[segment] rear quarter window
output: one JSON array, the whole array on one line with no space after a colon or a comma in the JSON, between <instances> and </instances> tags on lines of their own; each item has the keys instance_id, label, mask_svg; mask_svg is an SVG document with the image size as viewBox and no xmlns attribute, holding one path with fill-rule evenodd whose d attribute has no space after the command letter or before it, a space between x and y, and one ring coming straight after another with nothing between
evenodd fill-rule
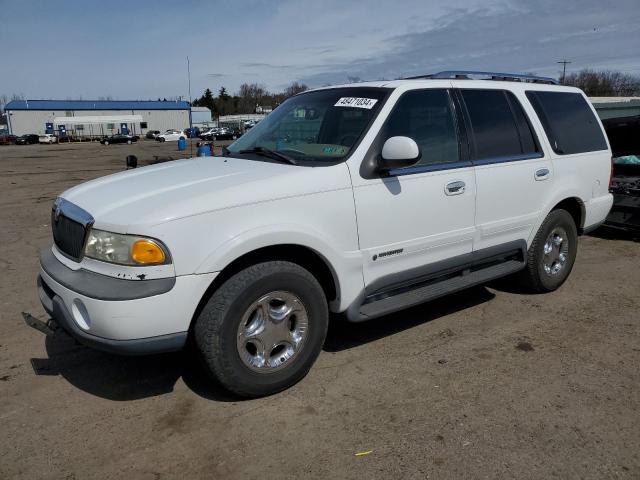
<instances>
[{"instance_id":1,"label":"rear quarter window","mask_svg":"<svg viewBox=\"0 0 640 480\"><path fill-rule=\"evenodd\" d=\"M527 91L526 95L539 117L554 152L561 155L607 150L607 144L604 135L595 115L582 94L569 92Z\"/></svg>"}]
</instances>

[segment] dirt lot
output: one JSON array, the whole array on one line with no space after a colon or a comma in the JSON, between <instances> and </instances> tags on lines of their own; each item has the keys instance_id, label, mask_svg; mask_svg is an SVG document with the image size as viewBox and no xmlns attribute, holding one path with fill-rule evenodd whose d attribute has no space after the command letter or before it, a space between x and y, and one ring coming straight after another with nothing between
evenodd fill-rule
<instances>
[{"instance_id":1,"label":"dirt lot","mask_svg":"<svg viewBox=\"0 0 640 480\"><path fill-rule=\"evenodd\" d=\"M209 383L189 354L174 354L143 358L116 357L90 350L63 336L50 339L24 325L19 312L25 310L43 318L35 287L39 250L50 242L49 207L57 194L78 182L123 169L126 154L137 154L141 164L181 157L175 145L143 141L137 145L104 147L96 144L0 147L0 262L2 273L0 292L0 478L40 478L406 478L640 478L640 243L632 236L604 230L582 238L575 270L567 283L556 293L540 296L523 295L505 281L471 290L365 324L352 325L333 320L324 351L306 379L290 390L268 398L246 401L233 398Z\"/></svg>"}]
</instances>

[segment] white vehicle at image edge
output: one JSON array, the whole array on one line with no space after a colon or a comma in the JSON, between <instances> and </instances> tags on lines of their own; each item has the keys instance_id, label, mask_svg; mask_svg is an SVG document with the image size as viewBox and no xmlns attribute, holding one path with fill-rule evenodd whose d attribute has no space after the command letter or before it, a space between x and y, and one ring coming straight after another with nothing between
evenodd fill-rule
<instances>
[{"instance_id":1,"label":"white vehicle at image edge","mask_svg":"<svg viewBox=\"0 0 640 480\"><path fill-rule=\"evenodd\" d=\"M576 256L578 236L602 224L610 208L611 152L601 124L583 92L540 77L499 74L500 80L471 78L470 72L443 72L432 76L321 88L291 97L218 156L180 160L123 172L84 183L61 194L52 210L53 245L42 252L38 283L41 302L53 321L40 329L59 327L86 345L115 353L140 354L183 349L189 336L211 375L238 396L260 396L283 390L304 377L319 354L326 335L329 312L342 313L349 321L358 322L378 317L496 278L511 275L530 291L547 292L557 289L571 272Z\"/></svg>"},{"instance_id":2,"label":"white vehicle at image edge","mask_svg":"<svg viewBox=\"0 0 640 480\"><path fill-rule=\"evenodd\" d=\"M46 143L50 144L59 142L58 141L58 137L52 134L44 134L39 136L39 143Z\"/></svg>"},{"instance_id":3,"label":"white vehicle at image edge","mask_svg":"<svg viewBox=\"0 0 640 480\"><path fill-rule=\"evenodd\" d=\"M182 131L170 129L165 132L156 136L155 140L160 142L171 141L177 141L181 138L187 139L186 135Z\"/></svg>"}]
</instances>

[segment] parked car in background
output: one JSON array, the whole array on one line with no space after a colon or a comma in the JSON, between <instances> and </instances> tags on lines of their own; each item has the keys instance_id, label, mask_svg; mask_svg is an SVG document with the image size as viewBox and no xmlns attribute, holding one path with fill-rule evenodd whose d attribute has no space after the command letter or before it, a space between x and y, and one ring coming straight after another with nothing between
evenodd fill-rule
<instances>
[{"instance_id":1,"label":"parked car in background","mask_svg":"<svg viewBox=\"0 0 640 480\"><path fill-rule=\"evenodd\" d=\"M200 138L204 140L210 140L213 138L213 134L218 130L218 127L213 127L206 130L203 130L200 135Z\"/></svg>"},{"instance_id":2,"label":"parked car in background","mask_svg":"<svg viewBox=\"0 0 640 480\"><path fill-rule=\"evenodd\" d=\"M52 134L44 134L39 136L39 143L44 143L49 144L58 143L58 137Z\"/></svg>"},{"instance_id":3,"label":"parked car in background","mask_svg":"<svg viewBox=\"0 0 640 480\"><path fill-rule=\"evenodd\" d=\"M191 127L193 128L188 128L184 130L185 135L189 138L196 138L200 136L201 132L199 128L200 127Z\"/></svg>"},{"instance_id":4,"label":"parked car in background","mask_svg":"<svg viewBox=\"0 0 640 480\"><path fill-rule=\"evenodd\" d=\"M605 223L606 225L629 230L640 231L640 141L640 116L606 119L603 123L609 139L613 155L613 171L610 186L610 190L614 197L614 202Z\"/></svg>"},{"instance_id":5,"label":"parked car in background","mask_svg":"<svg viewBox=\"0 0 640 480\"><path fill-rule=\"evenodd\" d=\"M208 131L204 134L199 137L205 140L234 140L240 137L242 134L239 130L227 127L214 127Z\"/></svg>"},{"instance_id":6,"label":"parked car in background","mask_svg":"<svg viewBox=\"0 0 640 480\"><path fill-rule=\"evenodd\" d=\"M148 139L155 139L161 132L158 130L151 130L147 132L145 136Z\"/></svg>"},{"instance_id":7,"label":"parked car in background","mask_svg":"<svg viewBox=\"0 0 640 480\"><path fill-rule=\"evenodd\" d=\"M225 128L224 132L220 132L216 135L215 139L218 140L235 140L240 137L242 133L239 129L235 128Z\"/></svg>"},{"instance_id":8,"label":"parked car in background","mask_svg":"<svg viewBox=\"0 0 640 480\"><path fill-rule=\"evenodd\" d=\"M6 134L4 135L0 135L0 145L8 145L15 144L17 139L18 138L14 135L10 135Z\"/></svg>"},{"instance_id":9,"label":"parked car in background","mask_svg":"<svg viewBox=\"0 0 640 480\"><path fill-rule=\"evenodd\" d=\"M184 133L178 130L170 129L164 133L160 134L156 137L156 141L162 142L169 141L177 141L181 138L187 139L187 137Z\"/></svg>"},{"instance_id":10,"label":"parked car in background","mask_svg":"<svg viewBox=\"0 0 640 480\"><path fill-rule=\"evenodd\" d=\"M115 144L121 144L123 143L130 144L138 141L139 137L134 135L116 134L111 136L102 138L99 142L104 145Z\"/></svg>"},{"instance_id":11,"label":"parked car in background","mask_svg":"<svg viewBox=\"0 0 640 480\"><path fill-rule=\"evenodd\" d=\"M15 143L18 145L22 145L35 144L39 143L39 135L35 134L27 134L21 136L16 139Z\"/></svg>"}]
</instances>

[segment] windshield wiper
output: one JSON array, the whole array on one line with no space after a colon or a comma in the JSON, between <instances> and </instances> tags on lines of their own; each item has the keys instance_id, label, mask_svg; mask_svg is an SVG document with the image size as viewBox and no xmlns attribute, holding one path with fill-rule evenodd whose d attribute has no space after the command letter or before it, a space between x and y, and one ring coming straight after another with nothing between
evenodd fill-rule
<instances>
[{"instance_id":1,"label":"windshield wiper","mask_svg":"<svg viewBox=\"0 0 640 480\"><path fill-rule=\"evenodd\" d=\"M282 153L261 146L257 146L250 149L239 150L241 151L237 152L241 154L251 153L267 157L285 162L293 165L297 165L297 162L292 158Z\"/></svg>"}]
</instances>

